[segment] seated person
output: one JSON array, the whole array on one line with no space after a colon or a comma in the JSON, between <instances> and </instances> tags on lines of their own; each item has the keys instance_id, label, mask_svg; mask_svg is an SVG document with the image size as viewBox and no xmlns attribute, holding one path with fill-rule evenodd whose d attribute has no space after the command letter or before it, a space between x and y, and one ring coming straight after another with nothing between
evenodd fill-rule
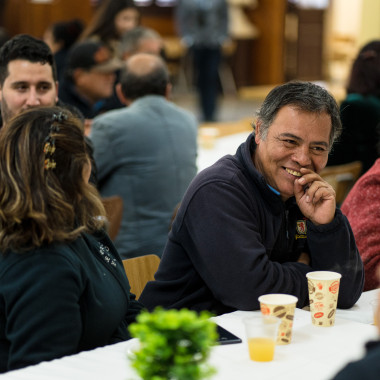
<instances>
[{"instance_id":1,"label":"seated person","mask_svg":"<svg viewBox=\"0 0 380 380\"><path fill-rule=\"evenodd\" d=\"M88 183L91 167L80 122L67 110L57 107L42 107L28 110L17 115L2 129L0 139L0 302L0 373L129 339L128 326L143 307L130 292L130 287L120 258L110 239L104 231L104 209L95 187Z\"/></svg>"},{"instance_id":2,"label":"seated person","mask_svg":"<svg viewBox=\"0 0 380 380\"><path fill-rule=\"evenodd\" d=\"M358 160L362 162L362 173L365 173L374 163L378 156L376 147L377 139L377 127L380 121L380 40L375 40L365 45L360 51L353 64L347 89L347 95L340 106L340 112L343 129L342 136L336 143L330 154L328 162L328 166L345 164Z\"/></svg>"},{"instance_id":3,"label":"seated person","mask_svg":"<svg viewBox=\"0 0 380 380\"><path fill-rule=\"evenodd\" d=\"M175 219L154 281L147 284L139 300L150 309L160 305L166 308L181 308L186 307L196 310L208 310L217 314L240 310L259 310L258 296L269 293L287 293L298 297L298 307L303 307L309 303L306 273L316 270L332 270L342 274L338 303L338 308L352 307L362 293L364 278L363 265L349 224L346 218L336 206L335 190L317 174L325 167L330 149L341 130L338 105L329 93L321 87L307 82L291 82L275 88L268 94L259 112L255 130L239 148L234 156L227 155L197 175L188 188Z\"/></svg>"},{"instance_id":4,"label":"seated person","mask_svg":"<svg viewBox=\"0 0 380 380\"><path fill-rule=\"evenodd\" d=\"M378 158L370 169L362 176L357 181L347 196L341 207L341 209L348 219L352 228L359 251L364 264L365 274L365 282L364 289L365 291L378 288L379 282L376 273L377 268L380 263L380 234L379 234L380 220L380 158Z\"/></svg>"},{"instance_id":5,"label":"seated person","mask_svg":"<svg viewBox=\"0 0 380 380\"><path fill-rule=\"evenodd\" d=\"M90 136L94 149L94 157L98 171L98 187L103 198L118 194L123 200L123 213L121 226L115 241L115 245L123 259L150 254L161 256L166 242L172 215L176 205L180 202L186 190L197 171L196 163L197 149L197 123L195 117L189 112L177 106L169 100L171 88L167 67L161 57L150 54L138 53L127 59L118 88L119 97L125 104L124 108L107 112L95 118L93 124Z\"/></svg>"},{"instance_id":6,"label":"seated person","mask_svg":"<svg viewBox=\"0 0 380 380\"><path fill-rule=\"evenodd\" d=\"M100 112L96 104L101 100L109 97L112 95L116 77L116 71L121 68L122 64L118 59L112 57L110 50L100 42L90 41L83 41L75 44L70 50L68 54L64 77L60 84L58 93L60 101L74 106L78 108L87 120L86 125L89 130L91 122L91 120Z\"/></svg>"}]
</instances>

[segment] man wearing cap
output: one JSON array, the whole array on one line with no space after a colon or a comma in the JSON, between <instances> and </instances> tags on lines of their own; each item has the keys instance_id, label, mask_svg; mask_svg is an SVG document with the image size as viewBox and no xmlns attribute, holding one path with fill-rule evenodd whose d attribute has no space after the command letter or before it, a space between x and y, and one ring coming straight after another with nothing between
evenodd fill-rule
<instances>
[{"instance_id":1,"label":"man wearing cap","mask_svg":"<svg viewBox=\"0 0 380 380\"><path fill-rule=\"evenodd\" d=\"M121 67L121 62L114 58L108 48L100 42L94 41L85 41L74 44L69 53L63 82L61 82L59 90L59 98L64 102L72 105L78 108L83 114L86 119L91 119L98 114L98 110L96 106L97 102L112 95L115 78L115 71Z\"/></svg>"}]
</instances>

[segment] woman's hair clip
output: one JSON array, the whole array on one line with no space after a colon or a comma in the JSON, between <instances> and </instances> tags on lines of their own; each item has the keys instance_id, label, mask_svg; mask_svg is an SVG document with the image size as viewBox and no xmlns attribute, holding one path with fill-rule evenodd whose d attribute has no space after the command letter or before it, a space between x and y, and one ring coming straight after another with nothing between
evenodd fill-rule
<instances>
[{"instance_id":1,"label":"woman's hair clip","mask_svg":"<svg viewBox=\"0 0 380 380\"><path fill-rule=\"evenodd\" d=\"M67 115L61 111L57 113L55 113L53 114L52 119L53 122L57 121L58 122L62 122L66 120L67 120Z\"/></svg>"},{"instance_id":2,"label":"woman's hair clip","mask_svg":"<svg viewBox=\"0 0 380 380\"><path fill-rule=\"evenodd\" d=\"M56 162L53 156L56 150L55 139L52 135L59 132L60 130L58 123L62 122L67 120L67 115L62 112L52 114L52 123L49 130L49 135L46 137L43 151L45 155L44 166L44 170L55 169L56 167Z\"/></svg>"}]
</instances>

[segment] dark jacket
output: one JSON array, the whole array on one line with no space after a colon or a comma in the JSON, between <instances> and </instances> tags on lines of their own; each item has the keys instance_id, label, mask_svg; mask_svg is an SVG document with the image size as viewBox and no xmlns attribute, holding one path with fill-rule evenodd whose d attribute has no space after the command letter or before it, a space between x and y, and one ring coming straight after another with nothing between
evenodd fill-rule
<instances>
[{"instance_id":1,"label":"dark jacket","mask_svg":"<svg viewBox=\"0 0 380 380\"><path fill-rule=\"evenodd\" d=\"M349 308L356 302L362 293L364 278L363 267L351 229L345 216L337 208L334 220L326 225L315 226L304 218L292 198L285 203L268 186L264 178L255 168L251 158L255 143L252 135L239 148L235 156L226 156L201 173L194 179L185 195L175 220L158 270L155 276L156 281L148 283L139 300L151 309L159 304L167 308L179 308L186 307L197 310L207 309L217 314L238 310L259 310L258 296L268 293L287 293L299 297L298 306L302 307L309 303L306 273L315 270L333 270L342 274L338 303L340 308ZM311 266L295 262L302 251L310 252Z\"/></svg>"},{"instance_id":2,"label":"dark jacket","mask_svg":"<svg viewBox=\"0 0 380 380\"><path fill-rule=\"evenodd\" d=\"M130 292L130 287L120 258L108 236L103 233L96 237L84 233L80 238L69 244L53 244L24 253L10 253L0 256L0 373L68 355L129 339L128 325L134 321L142 306Z\"/></svg>"},{"instance_id":3,"label":"dark jacket","mask_svg":"<svg viewBox=\"0 0 380 380\"><path fill-rule=\"evenodd\" d=\"M85 119L90 119L94 118L97 114L97 112L93 105L91 104L77 92L75 87L72 81L66 78L60 82L59 89L59 99L63 102L69 105L76 107L83 115Z\"/></svg>"},{"instance_id":4,"label":"dark jacket","mask_svg":"<svg viewBox=\"0 0 380 380\"><path fill-rule=\"evenodd\" d=\"M366 346L367 351L365 356L360 360L350 363L339 372L333 379L334 380L378 380L380 377L380 341L366 343L368 344Z\"/></svg>"}]
</instances>

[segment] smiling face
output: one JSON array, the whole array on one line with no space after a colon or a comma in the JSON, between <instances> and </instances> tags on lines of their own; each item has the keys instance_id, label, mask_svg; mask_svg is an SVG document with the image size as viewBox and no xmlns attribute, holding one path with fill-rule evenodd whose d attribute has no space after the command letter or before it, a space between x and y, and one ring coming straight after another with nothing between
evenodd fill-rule
<instances>
[{"instance_id":1,"label":"smiling face","mask_svg":"<svg viewBox=\"0 0 380 380\"><path fill-rule=\"evenodd\" d=\"M4 124L13 116L29 108L41 106L51 106L55 105L58 99L58 84L54 81L52 68L48 63L43 64L38 62L32 62L22 59L10 61L8 65L8 74L0 91L1 110Z\"/></svg>"},{"instance_id":2,"label":"smiling face","mask_svg":"<svg viewBox=\"0 0 380 380\"><path fill-rule=\"evenodd\" d=\"M257 122L255 139L257 146L253 159L254 164L257 170L265 177L268 184L275 189L280 192L281 196L284 201L294 195L294 183L295 179L301 176L300 171L301 168L306 168L318 173L324 168L328 160L329 146L329 139L331 131L331 117L326 113L312 113L299 110L291 106L284 106L279 110L275 119L269 128L265 140L260 137L260 129L261 125L260 120Z\"/></svg>"}]
</instances>

